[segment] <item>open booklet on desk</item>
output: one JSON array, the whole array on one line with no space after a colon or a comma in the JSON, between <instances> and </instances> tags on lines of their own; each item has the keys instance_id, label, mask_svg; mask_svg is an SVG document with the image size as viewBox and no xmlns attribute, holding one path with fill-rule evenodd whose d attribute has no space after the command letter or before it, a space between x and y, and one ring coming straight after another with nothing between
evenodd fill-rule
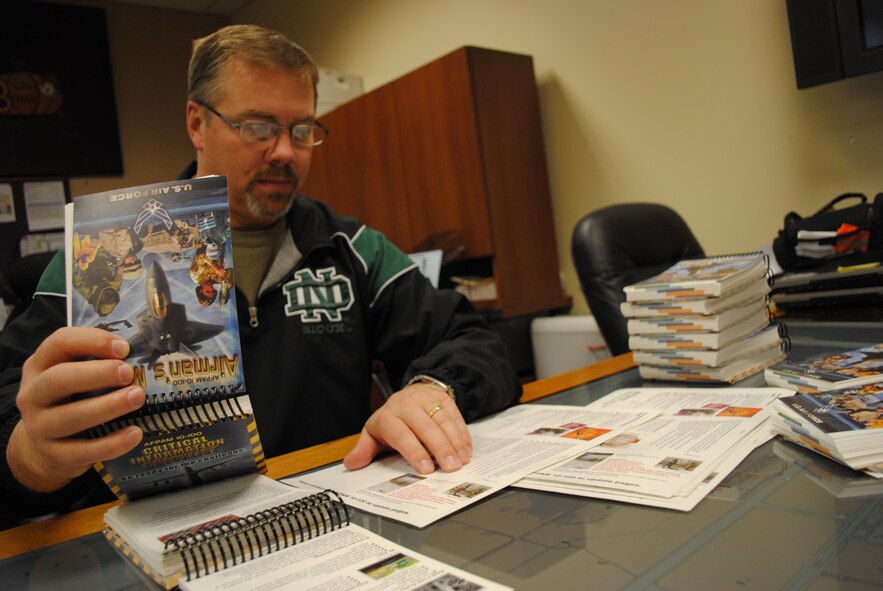
<instances>
[{"instance_id":1,"label":"open booklet on desk","mask_svg":"<svg viewBox=\"0 0 883 591\"><path fill-rule=\"evenodd\" d=\"M286 479L287 482L316 489L334 488L352 507L419 527L423 527L486 497L525 476L548 465L579 453L594 444L614 436L627 426L648 419L646 413L625 409L595 411L579 407L555 405L519 405L469 426L474 448L472 461L457 471L448 473L440 470L428 475L417 475L400 455L391 455L357 471L348 471L341 463L312 473Z\"/></svg>"},{"instance_id":2,"label":"open booklet on desk","mask_svg":"<svg viewBox=\"0 0 883 591\"><path fill-rule=\"evenodd\" d=\"M286 480L297 485L337 490L349 504L367 512L422 527L510 485L687 510L700 501L718 482L756 447L774 436L768 422L773 401L792 392L776 388L732 389L650 388L616 391L587 406L520 405L469 426L474 442L473 460L457 472L416 475L399 455L384 458L365 468L351 473L341 464Z\"/></svg>"},{"instance_id":3,"label":"open booklet on desk","mask_svg":"<svg viewBox=\"0 0 883 591\"><path fill-rule=\"evenodd\" d=\"M532 474L517 482L515 486L687 511L693 508L755 448L773 437L771 425L772 407L780 397L792 394L788 390L772 388L634 388L615 391L588 406L609 410L628 408L653 413L652 418L630 428L619 436L595 446L586 452Z\"/></svg>"},{"instance_id":4,"label":"open booklet on desk","mask_svg":"<svg viewBox=\"0 0 883 591\"><path fill-rule=\"evenodd\" d=\"M256 474L226 480L211 486L193 488L111 508L106 515L111 542L152 578L168 589L178 584L185 591L276 589L280 588L373 589L463 588L501 590L508 588L444 564L393 543L351 522L348 510L334 493L300 490Z\"/></svg>"}]
</instances>

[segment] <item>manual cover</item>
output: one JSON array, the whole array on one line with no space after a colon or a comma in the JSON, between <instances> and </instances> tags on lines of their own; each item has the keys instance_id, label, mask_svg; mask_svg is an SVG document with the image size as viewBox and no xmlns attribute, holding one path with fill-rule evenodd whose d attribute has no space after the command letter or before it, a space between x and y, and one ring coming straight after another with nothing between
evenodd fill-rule
<instances>
[{"instance_id":1,"label":"manual cover","mask_svg":"<svg viewBox=\"0 0 883 591\"><path fill-rule=\"evenodd\" d=\"M700 259L688 259L682 260L661 273L650 278L624 288L626 302L657 301L672 299L689 299L709 297L720 297L737 290L753 282L765 281L768 270L768 260L763 253L749 253L742 255L733 255L717 256Z\"/></svg>"},{"instance_id":2,"label":"manual cover","mask_svg":"<svg viewBox=\"0 0 883 591\"><path fill-rule=\"evenodd\" d=\"M778 432L787 438L838 460L855 469L865 468L883 462L883 382L814 393L803 393L779 399L776 403L778 414L774 419L774 426Z\"/></svg>"},{"instance_id":3,"label":"manual cover","mask_svg":"<svg viewBox=\"0 0 883 591\"><path fill-rule=\"evenodd\" d=\"M621 313L627 318L638 318L671 317L693 315L706 315L719 314L725 311L764 301L771 288L765 280L750 283L736 290L719 297L702 297L653 301L631 302L621 302L620 307Z\"/></svg>"},{"instance_id":4,"label":"manual cover","mask_svg":"<svg viewBox=\"0 0 883 591\"><path fill-rule=\"evenodd\" d=\"M856 386L883 381L883 343L847 351L815 357L802 362L785 361L765 370L766 384L794 389L803 392L814 392Z\"/></svg>"},{"instance_id":5,"label":"manual cover","mask_svg":"<svg viewBox=\"0 0 883 591\"><path fill-rule=\"evenodd\" d=\"M97 436L133 423L145 431L142 443L126 456L95 466L113 491L123 499L131 499L262 468L263 458L244 382L236 309L226 177L208 177L141 186L77 197L66 209L66 242L69 325L95 327L117 333L128 341L132 349L127 360L135 369L134 383L144 387L148 399L142 409L111 423L94 428L88 435Z\"/></svg>"}]
</instances>

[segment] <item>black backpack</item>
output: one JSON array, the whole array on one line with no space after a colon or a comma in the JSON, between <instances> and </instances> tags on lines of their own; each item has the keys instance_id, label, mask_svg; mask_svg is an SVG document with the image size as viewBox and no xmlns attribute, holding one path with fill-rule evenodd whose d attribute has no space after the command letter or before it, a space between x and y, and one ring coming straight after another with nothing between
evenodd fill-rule
<instances>
[{"instance_id":1,"label":"black backpack","mask_svg":"<svg viewBox=\"0 0 883 591\"><path fill-rule=\"evenodd\" d=\"M883 261L883 193L878 193L872 203L868 203L868 197L859 193L847 193L837 197L814 214L805 218L794 212L788 213L784 219L784 225L772 245L777 261L784 271L793 271L823 269ZM834 208L837 204L848 200L858 200L855 204L844 207ZM844 224L854 227L849 230Z\"/></svg>"}]
</instances>

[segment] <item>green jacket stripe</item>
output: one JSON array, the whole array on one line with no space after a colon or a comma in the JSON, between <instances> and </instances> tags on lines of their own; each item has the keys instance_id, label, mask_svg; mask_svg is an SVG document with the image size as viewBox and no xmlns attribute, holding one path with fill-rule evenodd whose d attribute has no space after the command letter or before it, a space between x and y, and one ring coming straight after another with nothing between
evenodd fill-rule
<instances>
[{"instance_id":1,"label":"green jacket stripe","mask_svg":"<svg viewBox=\"0 0 883 591\"><path fill-rule=\"evenodd\" d=\"M416 267L409 257L386 240L380 232L363 226L350 241L352 247L355 253L366 265L369 270L369 283L372 300L372 306L387 286L404 273Z\"/></svg>"}]
</instances>

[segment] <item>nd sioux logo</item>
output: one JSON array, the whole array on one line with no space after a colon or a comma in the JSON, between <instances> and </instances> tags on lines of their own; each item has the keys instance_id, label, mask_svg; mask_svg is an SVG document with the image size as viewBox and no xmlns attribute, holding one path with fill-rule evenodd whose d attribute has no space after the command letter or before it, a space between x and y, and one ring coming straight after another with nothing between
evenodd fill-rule
<instances>
[{"instance_id":1,"label":"nd sioux logo","mask_svg":"<svg viewBox=\"0 0 883 591\"><path fill-rule=\"evenodd\" d=\"M342 318L342 312L349 310L354 301L349 278L339 274L335 268L325 268L317 271L318 277L309 269L299 271L294 275L294 279L282 287L288 301L284 312L289 316L300 315L303 322L308 323L320 322L322 314L331 322L340 322Z\"/></svg>"}]
</instances>

